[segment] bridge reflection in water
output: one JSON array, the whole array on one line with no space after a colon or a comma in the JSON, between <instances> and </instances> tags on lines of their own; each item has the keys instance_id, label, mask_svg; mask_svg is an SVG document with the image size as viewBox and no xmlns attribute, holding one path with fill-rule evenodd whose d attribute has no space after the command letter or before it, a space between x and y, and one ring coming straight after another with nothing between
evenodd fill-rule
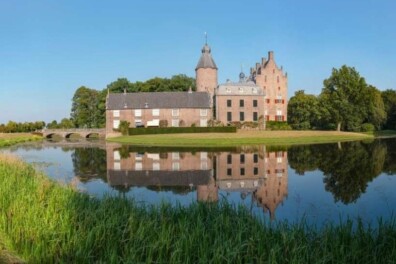
<instances>
[{"instance_id":1,"label":"bridge reflection in water","mask_svg":"<svg viewBox=\"0 0 396 264\"><path fill-rule=\"evenodd\" d=\"M287 196L288 192L287 151L266 151L265 145L254 150L248 148L237 152L162 152L154 153L129 151L129 149L116 144L106 144L107 166L107 176L108 184L114 187L126 189L131 187L172 188L184 188L189 190L196 189L198 201L216 202L219 198L219 191L230 193L238 192L243 196L251 195L252 202L263 208L264 212L268 212L271 219L275 219L275 210Z\"/></svg>"}]
</instances>

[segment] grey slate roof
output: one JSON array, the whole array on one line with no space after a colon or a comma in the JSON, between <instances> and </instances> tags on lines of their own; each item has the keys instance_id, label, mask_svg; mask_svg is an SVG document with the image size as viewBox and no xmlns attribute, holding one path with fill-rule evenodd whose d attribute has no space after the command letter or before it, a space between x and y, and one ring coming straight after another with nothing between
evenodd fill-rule
<instances>
[{"instance_id":1,"label":"grey slate roof","mask_svg":"<svg viewBox=\"0 0 396 264\"><path fill-rule=\"evenodd\" d=\"M107 102L107 109L110 110L133 109L160 109L183 108L210 108L210 97L209 93L205 92L150 92L148 93L112 93L108 95Z\"/></svg>"},{"instance_id":2,"label":"grey slate roof","mask_svg":"<svg viewBox=\"0 0 396 264\"><path fill-rule=\"evenodd\" d=\"M265 95L265 92L263 92L262 88L256 85L253 81L248 81L242 80L239 82L229 82L222 84L219 85L216 90L216 95Z\"/></svg>"},{"instance_id":3,"label":"grey slate roof","mask_svg":"<svg viewBox=\"0 0 396 264\"><path fill-rule=\"evenodd\" d=\"M202 50L202 54L196 67L196 70L200 68L208 68L217 69L217 67L211 55L211 50L210 48L206 43Z\"/></svg>"}]
</instances>

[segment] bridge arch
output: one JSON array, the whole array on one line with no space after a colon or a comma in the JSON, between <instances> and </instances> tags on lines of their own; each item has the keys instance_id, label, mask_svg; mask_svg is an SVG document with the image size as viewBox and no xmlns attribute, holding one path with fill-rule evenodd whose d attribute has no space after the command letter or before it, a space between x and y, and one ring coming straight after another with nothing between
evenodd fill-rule
<instances>
[{"instance_id":1,"label":"bridge arch","mask_svg":"<svg viewBox=\"0 0 396 264\"><path fill-rule=\"evenodd\" d=\"M65 133L65 138L71 138L74 134L74 136L81 137L81 135L79 133L75 132L71 132L69 133Z\"/></svg>"},{"instance_id":2,"label":"bridge arch","mask_svg":"<svg viewBox=\"0 0 396 264\"><path fill-rule=\"evenodd\" d=\"M90 132L92 133L87 133L85 136L85 138L89 138L93 137L98 138L100 137L100 134L97 132Z\"/></svg>"},{"instance_id":3,"label":"bridge arch","mask_svg":"<svg viewBox=\"0 0 396 264\"><path fill-rule=\"evenodd\" d=\"M45 138L50 139L56 137L62 137L62 135L57 133L50 133L46 135Z\"/></svg>"}]
</instances>

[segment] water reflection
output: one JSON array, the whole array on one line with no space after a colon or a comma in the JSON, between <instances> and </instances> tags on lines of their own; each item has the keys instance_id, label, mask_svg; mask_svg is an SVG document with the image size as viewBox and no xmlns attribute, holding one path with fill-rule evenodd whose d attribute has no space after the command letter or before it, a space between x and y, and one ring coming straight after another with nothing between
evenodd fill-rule
<instances>
[{"instance_id":1,"label":"water reflection","mask_svg":"<svg viewBox=\"0 0 396 264\"><path fill-rule=\"evenodd\" d=\"M214 202L219 200L219 191L241 193L242 199L251 194L255 203L274 218L276 208L287 195L288 174L287 169L287 151L267 152L264 145L255 149L247 148L226 152L182 152L178 151L166 152L137 152L132 148L115 144L107 144L106 148L107 162L107 183L123 192L128 192L131 187L147 187L152 190L171 190L176 193L196 191L196 200Z\"/></svg>"},{"instance_id":2,"label":"water reflection","mask_svg":"<svg viewBox=\"0 0 396 264\"><path fill-rule=\"evenodd\" d=\"M357 142L351 142L340 144L329 144L301 146L296 146L289 149L289 157L290 167L296 170L301 176L307 171L319 170L323 172L324 176L323 180L326 190L332 193L335 201L341 201L346 204L355 202L366 189L368 183L380 174L384 169L392 171L395 159L391 155L387 156L388 146L379 140L371 143ZM386 160L387 167L383 168Z\"/></svg>"},{"instance_id":3,"label":"water reflection","mask_svg":"<svg viewBox=\"0 0 396 264\"><path fill-rule=\"evenodd\" d=\"M40 155L31 162L49 164L46 172L52 177L59 180L59 173L71 174L68 179L89 193L99 196L108 192L131 196L148 203L157 203L164 198L173 202L188 204L193 201L217 202L221 199L227 199L230 203L244 204L256 213L267 215L271 219L293 219L309 215L315 221L327 221L328 217L337 220L341 214L365 216L374 218L395 213L396 195L396 180L388 176L396 174L396 138L369 142L350 142L346 143L281 147L268 147L262 146L233 148L220 150L190 149L136 148L98 141L48 142L26 144L12 147L7 150L29 158Z\"/></svg>"}]
</instances>

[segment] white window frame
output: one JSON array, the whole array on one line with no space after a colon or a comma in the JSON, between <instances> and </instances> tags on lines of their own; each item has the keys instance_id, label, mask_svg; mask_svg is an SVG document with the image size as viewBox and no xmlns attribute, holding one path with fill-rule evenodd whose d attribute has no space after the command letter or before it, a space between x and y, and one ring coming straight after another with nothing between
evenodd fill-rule
<instances>
[{"instance_id":1,"label":"white window frame","mask_svg":"<svg viewBox=\"0 0 396 264\"><path fill-rule=\"evenodd\" d=\"M120 152L117 150L113 152L114 160L116 160L114 161L121 160Z\"/></svg>"},{"instance_id":2,"label":"white window frame","mask_svg":"<svg viewBox=\"0 0 396 264\"><path fill-rule=\"evenodd\" d=\"M143 169L143 165L142 162L136 162L135 165L135 170L137 171L141 171Z\"/></svg>"},{"instance_id":3,"label":"white window frame","mask_svg":"<svg viewBox=\"0 0 396 264\"><path fill-rule=\"evenodd\" d=\"M201 160L200 167L201 170L207 170L208 168L208 164L207 160Z\"/></svg>"},{"instance_id":4,"label":"white window frame","mask_svg":"<svg viewBox=\"0 0 396 264\"><path fill-rule=\"evenodd\" d=\"M208 113L208 109L200 109L200 116L203 117L207 117Z\"/></svg>"},{"instance_id":5,"label":"white window frame","mask_svg":"<svg viewBox=\"0 0 396 264\"><path fill-rule=\"evenodd\" d=\"M172 117L178 117L179 115L179 109L172 109Z\"/></svg>"},{"instance_id":6,"label":"white window frame","mask_svg":"<svg viewBox=\"0 0 396 264\"><path fill-rule=\"evenodd\" d=\"M121 165L120 161L114 161L113 165L113 169L118 171L121 170Z\"/></svg>"},{"instance_id":7,"label":"white window frame","mask_svg":"<svg viewBox=\"0 0 396 264\"><path fill-rule=\"evenodd\" d=\"M152 109L152 116L159 116L160 114L160 109Z\"/></svg>"},{"instance_id":8,"label":"white window frame","mask_svg":"<svg viewBox=\"0 0 396 264\"><path fill-rule=\"evenodd\" d=\"M180 169L180 163L178 162L172 162L172 170L175 171L179 171Z\"/></svg>"},{"instance_id":9,"label":"white window frame","mask_svg":"<svg viewBox=\"0 0 396 264\"><path fill-rule=\"evenodd\" d=\"M171 123L172 127L179 127L179 119L172 119L172 125Z\"/></svg>"},{"instance_id":10,"label":"white window frame","mask_svg":"<svg viewBox=\"0 0 396 264\"><path fill-rule=\"evenodd\" d=\"M113 110L113 117L120 117L120 110Z\"/></svg>"},{"instance_id":11,"label":"white window frame","mask_svg":"<svg viewBox=\"0 0 396 264\"><path fill-rule=\"evenodd\" d=\"M172 152L172 160L180 160L180 153L178 152Z\"/></svg>"},{"instance_id":12,"label":"white window frame","mask_svg":"<svg viewBox=\"0 0 396 264\"><path fill-rule=\"evenodd\" d=\"M135 114L134 112L135 116L136 117L141 117L142 115L142 110L140 109L136 109L134 110Z\"/></svg>"},{"instance_id":13,"label":"white window frame","mask_svg":"<svg viewBox=\"0 0 396 264\"><path fill-rule=\"evenodd\" d=\"M282 116L282 110L278 109L277 110L277 116Z\"/></svg>"},{"instance_id":14,"label":"white window frame","mask_svg":"<svg viewBox=\"0 0 396 264\"><path fill-rule=\"evenodd\" d=\"M160 169L160 163L158 162L154 162L153 165L153 170L155 171L159 171Z\"/></svg>"},{"instance_id":15,"label":"white window frame","mask_svg":"<svg viewBox=\"0 0 396 264\"><path fill-rule=\"evenodd\" d=\"M200 121L200 127L207 127L207 119L205 118L201 118Z\"/></svg>"},{"instance_id":16,"label":"white window frame","mask_svg":"<svg viewBox=\"0 0 396 264\"><path fill-rule=\"evenodd\" d=\"M120 120L116 119L118 120L113 120L113 127L114 129L118 129L120 124Z\"/></svg>"}]
</instances>

